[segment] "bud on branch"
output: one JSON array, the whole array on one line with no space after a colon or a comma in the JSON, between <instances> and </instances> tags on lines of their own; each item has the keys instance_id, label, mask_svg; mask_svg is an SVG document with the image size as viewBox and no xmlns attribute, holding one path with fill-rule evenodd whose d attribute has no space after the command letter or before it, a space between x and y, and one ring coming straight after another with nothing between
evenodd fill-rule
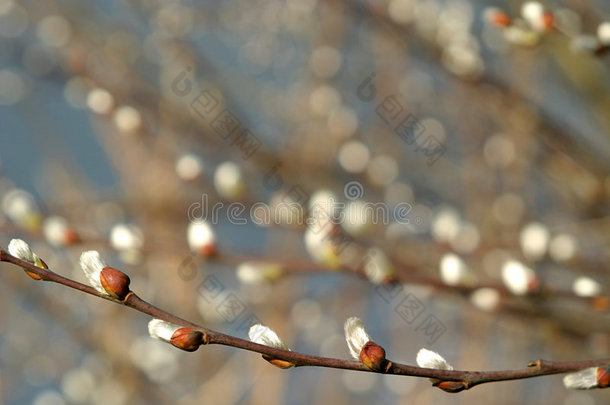
<instances>
[{"instance_id":1,"label":"bud on branch","mask_svg":"<svg viewBox=\"0 0 610 405\"><path fill-rule=\"evenodd\" d=\"M148 328L150 336L156 339L164 341L182 350L190 352L196 351L200 345L204 343L203 338L204 336L202 332L170 323L159 319L153 319L148 323Z\"/></svg>"},{"instance_id":2,"label":"bud on branch","mask_svg":"<svg viewBox=\"0 0 610 405\"><path fill-rule=\"evenodd\" d=\"M363 321L356 317L351 317L346 320L344 327L346 342L353 358L361 361L368 368L374 371L381 372L386 372L392 364L386 358L385 350L380 346L371 340L365 328Z\"/></svg>"},{"instance_id":3,"label":"bud on branch","mask_svg":"<svg viewBox=\"0 0 610 405\"><path fill-rule=\"evenodd\" d=\"M130 281L129 277L124 273L114 268L107 266L105 262L101 259L97 251L86 251L81 254L80 261L81 266L91 286L101 293L122 301L126 298L130 291L129 287Z\"/></svg>"},{"instance_id":4,"label":"bud on branch","mask_svg":"<svg viewBox=\"0 0 610 405\"><path fill-rule=\"evenodd\" d=\"M260 324L256 324L251 327L248 333L249 337L252 342L275 348L283 350L290 350L272 329ZM294 364L284 360L273 358L267 355L261 356L267 361L277 367L283 369L289 368L294 366Z\"/></svg>"},{"instance_id":5,"label":"bud on branch","mask_svg":"<svg viewBox=\"0 0 610 405\"><path fill-rule=\"evenodd\" d=\"M44 269L49 269L45 262L36 255L30 248L28 244L24 241L20 239L12 239L9 244L8 249L10 254L22 260ZM38 280L42 280L43 278L37 274L24 268L24 271L33 279Z\"/></svg>"}]
</instances>

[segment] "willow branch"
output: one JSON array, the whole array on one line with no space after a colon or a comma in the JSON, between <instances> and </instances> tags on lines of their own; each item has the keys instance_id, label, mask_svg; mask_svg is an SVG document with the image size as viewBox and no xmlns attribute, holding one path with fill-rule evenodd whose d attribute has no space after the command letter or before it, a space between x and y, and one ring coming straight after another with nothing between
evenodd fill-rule
<instances>
[{"instance_id":1,"label":"willow branch","mask_svg":"<svg viewBox=\"0 0 610 405\"><path fill-rule=\"evenodd\" d=\"M357 361L323 357L270 347L212 330L174 315L149 303L138 296L132 291L122 300L115 299L99 292L91 287L60 275L48 269L41 268L10 255L7 251L0 249L0 261L11 263L39 276L45 281L53 282L105 300L129 307L147 315L202 332L204 344L218 344L246 350L289 362L298 367L321 367L419 377L429 378L443 381L455 381L463 384L463 389L468 389L474 386L485 383L530 378L540 376L572 372L591 367L610 365L610 359L605 359L585 361L561 362L538 360L530 362L526 368L514 370L490 371L476 371L446 370L423 368L389 361L387 369L380 371L375 371L368 368L362 363Z\"/></svg>"}]
</instances>

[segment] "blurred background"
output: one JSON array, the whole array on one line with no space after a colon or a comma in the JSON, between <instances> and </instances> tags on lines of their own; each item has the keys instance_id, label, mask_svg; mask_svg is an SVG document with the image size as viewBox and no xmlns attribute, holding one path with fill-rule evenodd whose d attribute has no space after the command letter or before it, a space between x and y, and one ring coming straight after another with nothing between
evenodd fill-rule
<instances>
[{"instance_id":1,"label":"blurred background","mask_svg":"<svg viewBox=\"0 0 610 405\"><path fill-rule=\"evenodd\" d=\"M600 1L509 2L505 1L397 0L123 1L0 1L0 224L3 249L13 237L23 238L55 272L85 282L77 263L82 250L98 250L108 263L128 273L138 295L171 312L219 331L246 338L249 326L260 322L274 329L293 351L349 359L342 323L350 316L359 316L391 360L412 365L422 346L440 353L457 369L488 370L523 368L531 359L582 360L609 357L610 333L607 265L610 254L610 110L608 57L610 4ZM456 395L445 394L423 379L313 368L278 370L251 352L205 345L194 353L185 353L147 336L147 316L56 285L35 282L4 263L0 275L0 404L81 404L385 404L514 403L607 404L607 392L565 390L561 375L483 385Z\"/></svg>"}]
</instances>

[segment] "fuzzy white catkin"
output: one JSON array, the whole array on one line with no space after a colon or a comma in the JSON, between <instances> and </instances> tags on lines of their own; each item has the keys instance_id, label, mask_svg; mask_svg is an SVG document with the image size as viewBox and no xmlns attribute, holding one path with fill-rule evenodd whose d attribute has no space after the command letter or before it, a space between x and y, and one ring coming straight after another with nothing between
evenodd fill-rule
<instances>
[{"instance_id":1,"label":"fuzzy white catkin","mask_svg":"<svg viewBox=\"0 0 610 405\"><path fill-rule=\"evenodd\" d=\"M117 224L112 227L110 234L110 240L112 247L120 251L127 250L135 250L140 249L143 245L143 234L139 227L131 224Z\"/></svg>"},{"instance_id":2,"label":"fuzzy white catkin","mask_svg":"<svg viewBox=\"0 0 610 405\"><path fill-rule=\"evenodd\" d=\"M496 289L490 288L480 288L471 293L470 299L474 306L482 310L490 312L496 310L500 302L500 295Z\"/></svg>"},{"instance_id":3,"label":"fuzzy white catkin","mask_svg":"<svg viewBox=\"0 0 610 405\"><path fill-rule=\"evenodd\" d=\"M592 367L581 371L574 373L567 374L563 379L564 386L569 389L586 389L595 388L597 385L597 373L598 367Z\"/></svg>"},{"instance_id":4,"label":"fuzzy white catkin","mask_svg":"<svg viewBox=\"0 0 610 405\"><path fill-rule=\"evenodd\" d=\"M28 244L24 241L20 239L12 239L9 244L8 249L10 254L22 260L30 263L38 267L43 267L42 262L38 256L31 250Z\"/></svg>"},{"instance_id":5,"label":"fuzzy white catkin","mask_svg":"<svg viewBox=\"0 0 610 405\"><path fill-rule=\"evenodd\" d=\"M202 159L198 155L188 153L183 155L178 158L175 164L175 171L179 178L186 181L191 181L196 179L202 176L203 172L203 163Z\"/></svg>"},{"instance_id":6,"label":"fuzzy white catkin","mask_svg":"<svg viewBox=\"0 0 610 405\"><path fill-rule=\"evenodd\" d=\"M114 107L114 99L112 95L107 91L101 88L95 88L88 93L86 103L90 110L95 113L100 114L109 114Z\"/></svg>"},{"instance_id":7,"label":"fuzzy white catkin","mask_svg":"<svg viewBox=\"0 0 610 405\"><path fill-rule=\"evenodd\" d=\"M533 28L538 29L542 27L543 22L542 22L544 11L544 7L540 2L536 1L529 1L522 4L521 13L523 17Z\"/></svg>"},{"instance_id":8,"label":"fuzzy white catkin","mask_svg":"<svg viewBox=\"0 0 610 405\"><path fill-rule=\"evenodd\" d=\"M153 338L167 342L170 342L172 337L176 330L177 330L181 327L179 326L160 319L154 319L149 322L148 327L149 335Z\"/></svg>"},{"instance_id":9,"label":"fuzzy white catkin","mask_svg":"<svg viewBox=\"0 0 610 405\"><path fill-rule=\"evenodd\" d=\"M576 239L572 235L566 234L558 234L553 237L549 244L549 254L552 259L559 262L568 260L573 258L576 253L578 248Z\"/></svg>"},{"instance_id":10,"label":"fuzzy white catkin","mask_svg":"<svg viewBox=\"0 0 610 405\"><path fill-rule=\"evenodd\" d=\"M198 221L189 223L187 231L187 241L190 249L194 252L196 252L203 248L207 246L213 246L215 242L215 235L213 230L207 222L203 221Z\"/></svg>"},{"instance_id":11,"label":"fuzzy white catkin","mask_svg":"<svg viewBox=\"0 0 610 405\"><path fill-rule=\"evenodd\" d=\"M381 284L385 282L394 275L394 267L383 251L377 248L368 249L366 258L367 262L364 269L366 277L374 284Z\"/></svg>"},{"instance_id":12,"label":"fuzzy white catkin","mask_svg":"<svg viewBox=\"0 0 610 405\"><path fill-rule=\"evenodd\" d=\"M424 348L419 350L416 359L416 361L419 367L426 368L448 370L453 370L453 368L442 356L435 352Z\"/></svg>"},{"instance_id":13,"label":"fuzzy white catkin","mask_svg":"<svg viewBox=\"0 0 610 405\"><path fill-rule=\"evenodd\" d=\"M310 256L317 262L332 268L337 268L341 266L340 257L340 253L338 245L328 236L327 231L328 228L318 229L316 224L308 227L304 235L305 246Z\"/></svg>"},{"instance_id":14,"label":"fuzzy white catkin","mask_svg":"<svg viewBox=\"0 0 610 405\"><path fill-rule=\"evenodd\" d=\"M526 294L530 289L531 284L536 281L536 275L533 270L520 262L515 260L509 260L502 266L502 278L505 285L513 294L520 295Z\"/></svg>"},{"instance_id":15,"label":"fuzzy white catkin","mask_svg":"<svg viewBox=\"0 0 610 405\"><path fill-rule=\"evenodd\" d=\"M249 329L248 336L252 342L275 348L286 350L290 350L272 329L260 324L255 324Z\"/></svg>"},{"instance_id":16,"label":"fuzzy white catkin","mask_svg":"<svg viewBox=\"0 0 610 405\"><path fill-rule=\"evenodd\" d=\"M356 236L362 236L371 229L372 219L372 212L371 207L367 205L367 203L362 200L355 200L347 203L344 212L344 216L345 220L342 224L343 228L351 235Z\"/></svg>"},{"instance_id":17,"label":"fuzzy white catkin","mask_svg":"<svg viewBox=\"0 0 610 405\"><path fill-rule=\"evenodd\" d=\"M126 134L133 134L141 128L142 124L142 120L141 115L138 110L130 106L121 106L114 111L113 118L114 123L121 133Z\"/></svg>"},{"instance_id":18,"label":"fuzzy white catkin","mask_svg":"<svg viewBox=\"0 0 610 405\"><path fill-rule=\"evenodd\" d=\"M461 220L458 212L454 208L443 207L435 215L433 219L431 229L434 240L440 243L444 243L449 242L457 236L461 225Z\"/></svg>"},{"instance_id":19,"label":"fuzzy white catkin","mask_svg":"<svg viewBox=\"0 0 610 405\"><path fill-rule=\"evenodd\" d=\"M540 41L540 34L532 30L523 28L518 26L509 26L502 31L504 37L508 42L522 46L536 46Z\"/></svg>"},{"instance_id":20,"label":"fuzzy white catkin","mask_svg":"<svg viewBox=\"0 0 610 405\"><path fill-rule=\"evenodd\" d=\"M51 244L55 246L63 246L66 242L66 236L69 229L68 223L63 217L55 216L49 216L44 220L43 225L43 233L47 241Z\"/></svg>"},{"instance_id":21,"label":"fuzzy white catkin","mask_svg":"<svg viewBox=\"0 0 610 405\"><path fill-rule=\"evenodd\" d=\"M457 233L450 241L451 247L457 252L463 254L469 254L473 252L478 246L480 242L480 233L476 225L468 221L463 221L460 225Z\"/></svg>"},{"instance_id":22,"label":"fuzzy white catkin","mask_svg":"<svg viewBox=\"0 0 610 405\"><path fill-rule=\"evenodd\" d=\"M364 345L371 340L365 328L364 322L360 319L356 317L351 317L346 320L344 326L345 336L346 340L351 356L356 359L360 359L360 353Z\"/></svg>"},{"instance_id":23,"label":"fuzzy white catkin","mask_svg":"<svg viewBox=\"0 0 610 405\"><path fill-rule=\"evenodd\" d=\"M441 278L445 284L453 286L465 283L470 275L470 271L465 262L460 257L453 253L447 253L441 258L440 265Z\"/></svg>"},{"instance_id":24,"label":"fuzzy white catkin","mask_svg":"<svg viewBox=\"0 0 610 405\"><path fill-rule=\"evenodd\" d=\"M550 232L546 226L537 222L533 222L528 224L521 230L520 237L521 250L526 258L530 260L540 260L546 253L548 248L550 237Z\"/></svg>"},{"instance_id":25,"label":"fuzzy white catkin","mask_svg":"<svg viewBox=\"0 0 610 405\"><path fill-rule=\"evenodd\" d=\"M57 15L47 15L40 20L38 24L37 31L38 37L47 45L53 47L61 47L67 44L72 35L72 30L69 22L64 17Z\"/></svg>"},{"instance_id":26,"label":"fuzzy white catkin","mask_svg":"<svg viewBox=\"0 0 610 405\"><path fill-rule=\"evenodd\" d=\"M338 161L341 167L348 173L361 173L365 171L370 159L370 150L366 145L359 141L349 141L342 145L338 153Z\"/></svg>"},{"instance_id":27,"label":"fuzzy white catkin","mask_svg":"<svg viewBox=\"0 0 610 405\"><path fill-rule=\"evenodd\" d=\"M233 162L227 161L218 166L214 174L214 186L219 195L229 200L239 200L245 193L246 189L241 169L238 165Z\"/></svg>"},{"instance_id":28,"label":"fuzzy white catkin","mask_svg":"<svg viewBox=\"0 0 610 405\"><path fill-rule=\"evenodd\" d=\"M30 263L34 263L33 253L30 248L28 244L24 241L20 239L12 239L9 244L8 249L10 254L20 259Z\"/></svg>"},{"instance_id":29,"label":"fuzzy white catkin","mask_svg":"<svg viewBox=\"0 0 610 405\"><path fill-rule=\"evenodd\" d=\"M602 45L610 45L610 22L608 21L607 21L600 24L597 29L597 35L599 40Z\"/></svg>"},{"instance_id":30,"label":"fuzzy white catkin","mask_svg":"<svg viewBox=\"0 0 610 405\"><path fill-rule=\"evenodd\" d=\"M342 205L340 203L336 194L329 190L325 189L319 189L312 194L309 199L308 206L309 213L312 219L321 223L320 225L330 222L339 214Z\"/></svg>"},{"instance_id":31,"label":"fuzzy white catkin","mask_svg":"<svg viewBox=\"0 0 610 405\"><path fill-rule=\"evenodd\" d=\"M577 296L586 297L593 297L599 295L601 291L601 287L600 283L593 279L585 276L577 277L572 286L573 291Z\"/></svg>"},{"instance_id":32,"label":"fuzzy white catkin","mask_svg":"<svg viewBox=\"0 0 610 405\"><path fill-rule=\"evenodd\" d=\"M97 251L86 251L81 254L80 259L80 264L83 271L91 286L99 292L103 294L107 294L101 283L100 277L102 269L108 265L104 262Z\"/></svg>"},{"instance_id":33,"label":"fuzzy white catkin","mask_svg":"<svg viewBox=\"0 0 610 405\"><path fill-rule=\"evenodd\" d=\"M255 262L244 262L237 267L237 276L240 281L247 284L262 284L266 282L274 280L282 276L283 270L281 266L275 263Z\"/></svg>"},{"instance_id":34,"label":"fuzzy white catkin","mask_svg":"<svg viewBox=\"0 0 610 405\"><path fill-rule=\"evenodd\" d=\"M20 226L29 227L37 224L41 216L40 211L32 195L24 190L18 189L13 189L5 193L2 199L2 208L7 217L12 221Z\"/></svg>"}]
</instances>

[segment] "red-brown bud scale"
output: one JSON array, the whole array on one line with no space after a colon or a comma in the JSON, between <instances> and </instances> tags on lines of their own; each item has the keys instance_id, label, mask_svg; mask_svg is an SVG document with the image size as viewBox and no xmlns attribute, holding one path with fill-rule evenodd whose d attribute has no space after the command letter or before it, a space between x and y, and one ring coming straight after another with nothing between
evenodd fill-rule
<instances>
[{"instance_id":1,"label":"red-brown bud scale","mask_svg":"<svg viewBox=\"0 0 610 405\"><path fill-rule=\"evenodd\" d=\"M271 364L281 369L286 369L295 366L294 364L288 361L275 358L272 358L266 355L261 356Z\"/></svg>"},{"instance_id":2,"label":"red-brown bud scale","mask_svg":"<svg viewBox=\"0 0 610 405\"><path fill-rule=\"evenodd\" d=\"M606 366L608 367L600 367L598 368L596 373L597 387L600 388L606 388L610 386L610 366Z\"/></svg>"},{"instance_id":3,"label":"red-brown bud scale","mask_svg":"<svg viewBox=\"0 0 610 405\"><path fill-rule=\"evenodd\" d=\"M28 276L32 278L33 279L38 281L43 279L43 277L35 273L24 268L24 270ZM38 258L39 262L40 261L41 267L44 269L48 269L48 266L42 259Z\"/></svg>"},{"instance_id":4,"label":"red-brown bud scale","mask_svg":"<svg viewBox=\"0 0 610 405\"><path fill-rule=\"evenodd\" d=\"M207 244L198 249L198 251L199 255L203 257L210 258L214 258L218 257L219 254L217 249L215 245L213 244Z\"/></svg>"},{"instance_id":5,"label":"red-brown bud scale","mask_svg":"<svg viewBox=\"0 0 610 405\"><path fill-rule=\"evenodd\" d=\"M72 229L67 229L64 237L66 245L71 245L77 243L81 241L80 235L78 234L76 230Z\"/></svg>"},{"instance_id":6,"label":"red-brown bud scale","mask_svg":"<svg viewBox=\"0 0 610 405\"><path fill-rule=\"evenodd\" d=\"M385 351L382 347L375 343L369 340L362 348L360 354L360 358L364 365L365 365L370 369L376 371L386 371L387 361Z\"/></svg>"},{"instance_id":7,"label":"red-brown bud scale","mask_svg":"<svg viewBox=\"0 0 610 405\"><path fill-rule=\"evenodd\" d=\"M42 277L37 274L32 272L28 270L25 270L26 274L30 277L35 280L42 280Z\"/></svg>"},{"instance_id":8,"label":"red-brown bud scale","mask_svg":"<svg viewBox=\"0 0 610 405\"><path fill-rule=\"evenodd\" d=\"M551 12L547 10L543 13L542 18L543 24L546 30L553 28L553 27L555 23L555 18L552 12Z\"/></svg>"},{"instance_id":9,"label":"red-brown bud scale","mask_svg":"<svg viewBox=\"0 0 610 405\"><path fill-rule=\"evenodd\" d=\"M182 350L190 352L196 351L203 342L203 333L199 331L196 331L190 328L178 328L173 334L169 342L174 346Z\"/></svg>"},{"instance_id":10,"label":"red-brown bud scale","mask_svg":"<svg viewBox=\"0 0 610 405\"><path fill-rule=\"evenodd\" d=\"M467 384L465 382L461 381L440 381L434 385L446 392L453 393L455 393L460 392L466 389L467 389Z\"/></svg>"},{"instance_id":11,"label":"red-brown bud scale","mask_svg":"<svg viewBox=\"0 0 610 405\"><path fill-rule=\"evenodd\" d=\"M100 282L105 291L112 297L116 299L123 300L130 291L129 287L130 283L129 277L121 271L111 267L104 267L100 274Z\"/></svg>"},{"instance_id":12,"label":"red-brown bud scale","mask_svg":"<svg viewBox=\"0 0 610 405\"><path fill-rule=\"evenodd\" d=\"M507 27L511 25L512 24L512 20L510 16L506 13L502 11L495 11L491 17L491 20L493 24L499 27Z\"/></svg>"}]
</instances>

